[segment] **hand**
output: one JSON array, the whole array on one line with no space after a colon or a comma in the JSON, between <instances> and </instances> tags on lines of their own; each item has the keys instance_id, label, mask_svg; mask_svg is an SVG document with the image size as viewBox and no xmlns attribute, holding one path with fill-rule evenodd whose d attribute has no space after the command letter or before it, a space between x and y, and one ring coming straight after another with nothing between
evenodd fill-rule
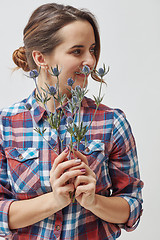
<instances>
[{"instance_id":1,"label":"hand","mask_svg":"<svg viewBox=\"0 0 160 240\"><path fill-rule=\"evenodd\" d=\"M81 164L75 168L73 169L81 169L81 171L83 170L85 174L83 175L78 175L75 180L74 183L75 189L76 189L75 193L75 197L77 201L78 201L80 205L87 209L92 205L95 204L95 199L96 181L96 176L94 172L92 171L88 165L87 157L78 151L74 151L74 153L77 158L82 160Z\"/></svg>"},{"instance_id":2,"label":"hand","mask_svg":"<svg viewBox=\"0 0 160 240\"><path fill-rule=\"evenodd\" d=\"M76 177L80 175L84 175L84 172L79 169L74 169L74 167L79 166L81 162L80 158L79 160L75 159L69 160L67 158L68 152L69 154L69 149L65 149L55 160L54 163L50 172L50 182L52 187L53 195L53 200L57 207L57 212L71 203L70 192L73 192L75 188L73 181L69 181L70 179L74 179Z\"/></svg>"}]
</instances>

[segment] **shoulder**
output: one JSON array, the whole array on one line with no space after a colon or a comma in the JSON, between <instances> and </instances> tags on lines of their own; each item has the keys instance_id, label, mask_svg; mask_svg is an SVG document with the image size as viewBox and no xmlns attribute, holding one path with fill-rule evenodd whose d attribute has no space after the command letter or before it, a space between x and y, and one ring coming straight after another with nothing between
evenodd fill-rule
<instances>
[{"instance_id":1,"label":"shoulder","mask_svg":"<svg viewBox=\"0 0 160 240\"><path fill-rule=\"evenodd\" d=\"M100 115L100 113L104 114L108 114L108 115L112 116L113 120L119 119L119 118L123 119L121 118L126 118L126 116L122 109L116 108L112 108L107 106L103 104L100 104L97 110L97 114L99 113ZM96 108L96 104L94 100L90 98L86 97L85 97L83 101L83 106L84 108L88 108L89 111L95 110Z\"/></svg>"},{"instance_id":2,"label":"shoulder","mask_svg":"<svg viewBox=\"0 0 160 240\"><path fill-rule=\"evenodd\" d=\"M0 109L0 116L1 118L6 117L11 117L16 115L20 113L24 113L22 112L26 111L25 105L27 100L25 99L19 102L15 103L12 105L8 107Z\"/></svg>"}]
</instances>

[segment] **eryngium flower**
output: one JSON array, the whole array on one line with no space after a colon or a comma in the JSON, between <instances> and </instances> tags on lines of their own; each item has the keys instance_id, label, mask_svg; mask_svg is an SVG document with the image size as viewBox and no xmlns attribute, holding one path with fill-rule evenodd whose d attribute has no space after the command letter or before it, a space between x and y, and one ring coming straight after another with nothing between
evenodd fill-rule
<instances>
[{"instance_id":1,"label":"eryngium flower","mask_svg":"<svg viewBox=\"0 0 160 240\"><path fill-rule=\"evenodd\" d=\"M77 92L81 92L81 87L79 85L75 87L75 89Z\"/></svg>"},{"instance_id":2,"label":"eryngium flower","mask_svg":"<svg viewBox=\"0 0 160 240\"><path fill-rule=\"evenodd\" d=\"M49 86L49 94L53 96L56 94L56 88L53 86Z\"/></svg>"},{"instance_id":3,"label":"eryngium flower","mask_svg":"<svg viewBox=\"0 0 160 240\"><path fill-rule=\"evenodd\" d=\"M82 70L82 72L86 75L90 73L90 68L86 65L85 65Z\"/></svg>"},{"instance_id":4,"label":"eryngium flower","mask_svg":"<svg viewBox=\"0 0 160 240\"><path fill-rule=\"evenodd\" d=\"M52 68L53 75L55 76L59 76L60 73L58 69L58 65L57 67Z\"/></svg>"},{"instance_id":5,"label":"eryngium flower","mask_svg":"<svg viewBox=\"0 0 160 240\"><path fill-rule=\"evenodd\" d=\"M101 68L99 68L98 73L100 77L103 77L105 73L105 69Z\"/></svg>"},{"instance_id":6,"label":"eryngium flower","mask_svg":"<svg viewBox=\"0 0 160 240\"><path fill-rule=\"evenodd\" d=\"M39 74L37 70L35 69L33 70L31 70L29 76L30 74L30 78L37 78Z\"/></svg>"},{"instance_id":7,"label":"eryngium flower","mask_svg":"<svg viewBox=\"0 0 160 240\"><path fill-rule=\"evenodd\" d=\"M70 77L67 81L68 86L71 86L71 88L74 83L74 80L71 78Z\"/></svg>"}]
</instances>

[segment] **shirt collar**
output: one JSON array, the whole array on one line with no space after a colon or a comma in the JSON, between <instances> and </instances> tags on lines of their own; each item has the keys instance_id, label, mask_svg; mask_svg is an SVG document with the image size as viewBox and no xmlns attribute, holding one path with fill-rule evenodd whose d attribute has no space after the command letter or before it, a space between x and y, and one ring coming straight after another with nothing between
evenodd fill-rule
<instances>
[{"instance_id":1,"label":"shirt collar","mask_svg":"<svg viewBox=\"0 0 160 240\"><path fill-rule=\"evenodd\" d=\"M38 123L41 119L46 117L47 113L45 109L44 108L40 106L35 97L35 89L29 97L26 103L29 103L32 107L30 111L36 123ZM94 105L96 104L93 104L93 100L89 98L85 97L84 97L82 101L82 107L90 107ZM71 116L73 117L71 113L67 110L64 107L68 105L68 103L66 103L63 105L64 111L66 116ZM56 109L58 110L57 111L62 108L60 107Z\"/></svg>"},{"instance_id":2,"label":"shirt collar","mask_svg":"<svg viewBox=\"0 0 160 240\"><path fill-rule=\"evenodd\" d=\"M39 105L35 97L35 90L34 90L27 100L26 104L28 103L30 104L32 108L31 107L30 111L36 123L38 123L43 117L46 113L46 110Z\"/></svg>"},{"instance_id":3,"label":"shirt collar","mask_svg":"<svg viewBox=\"0 0 160 240\"><path fill-rule=\"evenodd\" d=\"M34 90L27 100L26 104L29 103L32 107L30 111L36 123L38 123L41 119L45 118L47 114L46 110L42 107L40 106L35 97L35 90ZM66 116L72 116L72 114L66 109L64 107L68 105L68 103L65 103L63 106L63 108ZM61 109L61 107L60 107L56 109L58 110L57 111Z\"/></svg>"}]
</instances>

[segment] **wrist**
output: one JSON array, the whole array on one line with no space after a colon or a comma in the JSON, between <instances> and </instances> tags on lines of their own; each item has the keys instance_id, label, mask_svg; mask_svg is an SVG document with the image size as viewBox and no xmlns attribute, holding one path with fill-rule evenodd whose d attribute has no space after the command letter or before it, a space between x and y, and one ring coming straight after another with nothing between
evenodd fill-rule
<instances>
[{"instance_id":1,"label":"wrist","mask_svg":"<svg viewBox=\"0 0 160 240\"><path fill-rule=\"evenodd\" d=\"M58 207L54 198L54 196L53 192L50 192L46 194L46 199L44 199L44 207L45 205L44 209L45 208L44 210L50 214L48 215L51 215L58 211Z\"/></svg>"},{"instance_id":2,"label":"wrist","mask_svg":"<svg viewBox=\"0 0 160 240\"><path fill-rule=\"evenodd\" d=\"M95 210L97 206L97 195L96 193L92 202L91 201L87 208L87 210L88 210L94 213Z\"/></svg>"}]
</instances>

